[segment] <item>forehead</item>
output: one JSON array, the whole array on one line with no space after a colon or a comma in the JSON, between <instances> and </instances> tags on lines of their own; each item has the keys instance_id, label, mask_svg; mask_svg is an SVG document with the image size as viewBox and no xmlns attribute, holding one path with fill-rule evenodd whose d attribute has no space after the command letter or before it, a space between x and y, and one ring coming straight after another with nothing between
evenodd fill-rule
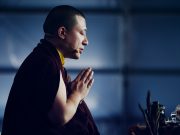
<instances>
[{"instance_id":1,"label":"forehead","mask_svg":"<svg viewBox=\"0 0 180 135\"><path fill-rule=\"evenodd\" d=\"M86 26L86 22L85 18L81 17L83 16L76 15L75 17L76 19L76 23L77 21L76 26L83 28L81 29L87 29Z\"/></svg>"}]
</instances>

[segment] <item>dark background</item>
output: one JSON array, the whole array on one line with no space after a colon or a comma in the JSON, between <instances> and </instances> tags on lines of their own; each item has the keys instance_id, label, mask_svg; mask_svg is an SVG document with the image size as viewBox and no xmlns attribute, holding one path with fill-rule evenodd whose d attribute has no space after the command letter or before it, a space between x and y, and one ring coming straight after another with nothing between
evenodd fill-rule
<instances>
[{"instance_id":1,"label":"dark background","mask_svg":"<svg viewBox=\"0 0 180 135\"><path fill-rule=\"evenodd\" d=\"M45 18L48 12L52 7L63 4L72 5L84 11L87 17L87 26L88 30L87 34L89 38L89 46L87 46L79 61L73 60L66 60L66 66L73 79L81 69L89 66L93 68L95 72L95 82L89 95L86 99L87 104L88 104L97 123L99 129L102 135L126 135L129 127L134 124L143 122L143 116L137 106L140 102L144 108L147 90L151 90L153 101L157 100L166 107L165 113L168 118L180 101L179 95L180 93L180 40L180 1L176 0L89 0L10 0L0 0L0 120L0 129L1 129L4 110L10 88L12 84L14 76L18 68L27 55L29 54L43 36L42 26Z\"/></svg>"}]
</instances>

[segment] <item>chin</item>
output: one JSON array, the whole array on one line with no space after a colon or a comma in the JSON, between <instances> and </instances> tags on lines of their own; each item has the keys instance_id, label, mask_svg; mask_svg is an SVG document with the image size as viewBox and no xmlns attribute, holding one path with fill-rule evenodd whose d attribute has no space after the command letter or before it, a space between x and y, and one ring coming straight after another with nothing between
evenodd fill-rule
<instances>
[{"instance_id":1,"label":"chin","mask_svg":"<svg viewBox=\"0 0 180 135\"><path fill-rule=\"evenodd\" d=\"M72 59L80 59L80 54L77 54L70 57Z\"/></svg>"},{"instance_id":2,"label":"chin","mask_svg":"<svg viewBox=\"0 0 180 135\"><path fill-rule=\"evenodd\" d=\"M71 57L71 59L79 60L78 59L80 58L78 57Z\"/></svg>"}]
</instances>

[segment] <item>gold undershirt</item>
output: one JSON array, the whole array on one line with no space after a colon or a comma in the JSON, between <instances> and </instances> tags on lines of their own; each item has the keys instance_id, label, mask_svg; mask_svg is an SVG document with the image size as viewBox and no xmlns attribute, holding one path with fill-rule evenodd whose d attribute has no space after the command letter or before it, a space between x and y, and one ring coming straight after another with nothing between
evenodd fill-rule
<instances>
[{"instance_id":1,"label":"gold undershirt","mask_svg":"<svg viewBox=\"0 0 180 135\"><path fill-rule=\"evenodd\" d=\"M57 49L60 59L62 63L63 66L65 63L65 59L62 53Z\"/></svg>"}]
</instances>

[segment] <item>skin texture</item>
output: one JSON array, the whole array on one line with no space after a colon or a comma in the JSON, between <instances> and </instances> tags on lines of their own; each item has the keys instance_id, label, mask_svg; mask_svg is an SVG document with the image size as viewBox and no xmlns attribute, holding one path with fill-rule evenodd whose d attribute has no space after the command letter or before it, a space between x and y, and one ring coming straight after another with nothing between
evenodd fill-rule
<instances>
[{"instance_id":1,"label":"skin texture","mask_svg":"<svg viewBox=\"0 0 180 135\"><path fill-rule=\"evenodd\" d=\"M70 121L72 117L73 117L77 110L77 108L81 100L82 100L88 95L90 88L91 88L94 81L93 77L93 73L94 73L91 68L87 68L87 69L82 70L78 75L71 83L71 89L72 93L67 98L66 91L66 87L62 77L62 72L60 75L60 82L58 91L52 108L50 112L49 113L49 118L52 123L60 125L63 125ZM69 31L64 27L63 26L58 29L58 37L57 37L53 39L49 39L54 46L62 52L65 58L79 59L81 54L85 48L85 47L88 43L88 40L86 36L86 32L87 28L86 27L86 23L84 18L80 16L75 16L76 18L76 23L74 27Z\"/></svg>"},{"instance_id":2,"label":"skin texture","mask_svg":"<svg viewBox=\"0 0 180 135\"><path fill-rule=\"evenodd\" d=\"M85 19L84 18L80 16L76 16L76 20L77 22L75 26L69 31L64 27L60 27L58 30L58 35L63 41L63 45L57 46L61 51L66 58L79 59L80 57L80 55L83 51L85 46L88 45L88 40L86 34L86 29L87 31Z\"/></svg>"}]
</instances>

